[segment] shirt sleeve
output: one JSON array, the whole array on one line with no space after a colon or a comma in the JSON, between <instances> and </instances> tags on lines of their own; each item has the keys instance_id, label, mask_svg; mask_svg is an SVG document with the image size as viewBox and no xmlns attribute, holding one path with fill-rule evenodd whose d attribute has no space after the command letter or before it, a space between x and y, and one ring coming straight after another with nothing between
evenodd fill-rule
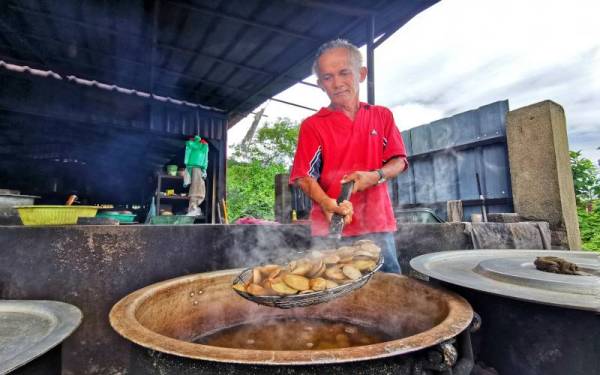
<instances>
[{"instance_id":1,"label":"shirt sleeve","mask_svg":"<svg viewBox=\"0 0 600 375\"><path fill-rule=\"evenodd\" d=\"M319 179L322 167L322 143L317 132L311 124L307 120L301 124L299 132L297 148L294 159L290 175L289 184L294 183L297 179L309 176L317 180Z\"/></svg>"},{"instance_id":2,"label":"shirt sleeve","mask_svg":"<svg viewBox=\"0 0 600 375\"><path fill-rule=\"evenodd\" d=\"M383 160L385 162L395 157L399 157L405 159L406 165L405 169L408 169L408 162L406 159L407 156L402 136L395 123L392 112L385 107L384 112L385 119L384 122L384 137L383 141L384 145Z\"/></svg>"}]
</instances>

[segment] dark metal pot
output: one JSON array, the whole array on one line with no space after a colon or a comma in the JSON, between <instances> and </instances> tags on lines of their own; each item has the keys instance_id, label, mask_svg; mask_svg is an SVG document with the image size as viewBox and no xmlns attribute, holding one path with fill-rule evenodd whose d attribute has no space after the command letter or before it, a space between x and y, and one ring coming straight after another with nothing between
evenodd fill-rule
<instances>
[{"instance_id":1,"label":"dark metal pot","mask_svg":"<svg viewBox=\"0 0 600 375\"><path fill-rule=\"evenodd\" d=\"M231 281L240 270L229 270L182 277L149 286L133 293L118 302L110 312L111 325L120 335L137 344L132 351L130 372L136 374L324 374L377 374L384 373L407 374L427 374L454 369L454 374L468 374L472 366L470 338L467 328L473 318L472 310L468 303L461 297L418 281L394 274L377 273L366 286L346 296L324 304L303 308L284 310L257 305L238 296L231 290ZM275 317L316 318L359 322L388 328L393 327L409 336L371 345L329 350L255 350L224 348L193 343L193 338L202 334L245 322Z\"/></svg>"},{"instance_id":2,"label":"dark metal pot","mask_svg":"<svg viewBox=\"0 0 600 375\"><path fill-rule=\"evenodd\" d=\"M476 359L496 369L500 374L539 375L583 375L600 373L600 277L600 262L597 254L589 252L535 250L466 250L434 253L415 258L410 262L413 268L435 280L441 285L458 293L469 301L482 320L481 329L473 337L473 346ZM559 256L576 264L589 275L582 276L555 274L539 271L532 264L537 256Z\"/></svg>"}]
</instances>

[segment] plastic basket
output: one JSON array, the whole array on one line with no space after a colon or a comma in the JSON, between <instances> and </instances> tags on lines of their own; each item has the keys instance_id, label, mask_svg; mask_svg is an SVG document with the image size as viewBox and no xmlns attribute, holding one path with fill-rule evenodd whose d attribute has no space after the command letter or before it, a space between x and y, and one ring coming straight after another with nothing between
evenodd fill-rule
<instances>
[{"instance_id":1,"label":"plastic basket","mask_svg":"<svg viewBox=\"0 0 600 375\"><path fill-rule=\"evenodd\" d=\"M71 206L49 205L32 205L30 206L19 206L15 207L18 211L20 217L23 224L27 226L52 225L59 225L76 224L79 217L95 217L98 208L94 206Z\"/></svg>"},{"instance_id":2,"label":"plastic basket","mask_svg":"<svg viewBox=\"0 0 600 375\"><path fill-rule=\"evenodd\" d=\"M133 222L137 215L133 214L126 214L115 212L101 212L96 215L96 217L97 217L113 219L124 223L129 223Z\"/></svg>"},{"instance_id":3,"label":"plastic basket","mask_svg":"<svg viewBox=\"0 0 600 375\"><path fill-rule=\"evenodd\" d=\"M175 215L162 215L160 216L155 216L150 219L150 224L165 225L171 225L190 224L194 224L195 216Z\"/></svg>"}]
</instances>

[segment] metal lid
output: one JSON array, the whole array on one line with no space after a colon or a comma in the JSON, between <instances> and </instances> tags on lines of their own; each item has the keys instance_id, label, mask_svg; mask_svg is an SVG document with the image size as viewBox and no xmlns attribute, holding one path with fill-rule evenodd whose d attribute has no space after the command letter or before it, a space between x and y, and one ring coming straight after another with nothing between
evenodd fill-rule
<instances>
[{"instance_id":1,"label":"metal lid","mask_svg":"<svg viewBox=\"0 0 600 375\"><path fill-rule=\"evenodd\" d=\"M30 195L13 194L7 193L0 193L0 197L22 198L25 199L37 199L41 198L40 196Z\"/></svg>"},{"instance_id":2,"label":"metal lid","mask_svg":"<svg viewBox=\"0 0 600 375\"><path fill-rule=\"evenodd\" d=\"M569 251L533 250L485 250L446 251L423 255L412 259L410 263L414 269L428 276L448 283L510 298L563 307L600 312L600 256L592 252ZM575 264L588 275L567 275L538 271L533 263L537 256L557 256Z\"/></svg>"},{"instance_id":3,"label":"metal lid","mask_svg":"<svg viewBox=\"0 0 600 375\"><path fill-rule=\"evenodd\" d=\"M40 356L59 344L71 334L79 325L82 319L82 313L77 307L62 302L50 301L5 300L0 302L0 374L8 373Z\"/></svg>"}]
</instances>

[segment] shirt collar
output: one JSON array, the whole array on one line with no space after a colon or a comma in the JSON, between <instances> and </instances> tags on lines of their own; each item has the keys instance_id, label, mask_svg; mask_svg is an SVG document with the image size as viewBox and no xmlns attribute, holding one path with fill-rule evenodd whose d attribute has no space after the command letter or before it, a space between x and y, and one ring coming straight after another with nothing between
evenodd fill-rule
<instances>
[{"instance_id":1,"label":"shirt collar","mask_svg":"<svg viewBox=\"0 0 600 375\"><path fill-rule=\"evenodd\" d=\"M326 107L322 107L315 115L319 117L325 117L335 113L339 111L333 111ZM359 102L359 111L363 109L367 109L366 110L370 109L371 105L367 103L363 102Z\"/></svg>"}]
</instances>

